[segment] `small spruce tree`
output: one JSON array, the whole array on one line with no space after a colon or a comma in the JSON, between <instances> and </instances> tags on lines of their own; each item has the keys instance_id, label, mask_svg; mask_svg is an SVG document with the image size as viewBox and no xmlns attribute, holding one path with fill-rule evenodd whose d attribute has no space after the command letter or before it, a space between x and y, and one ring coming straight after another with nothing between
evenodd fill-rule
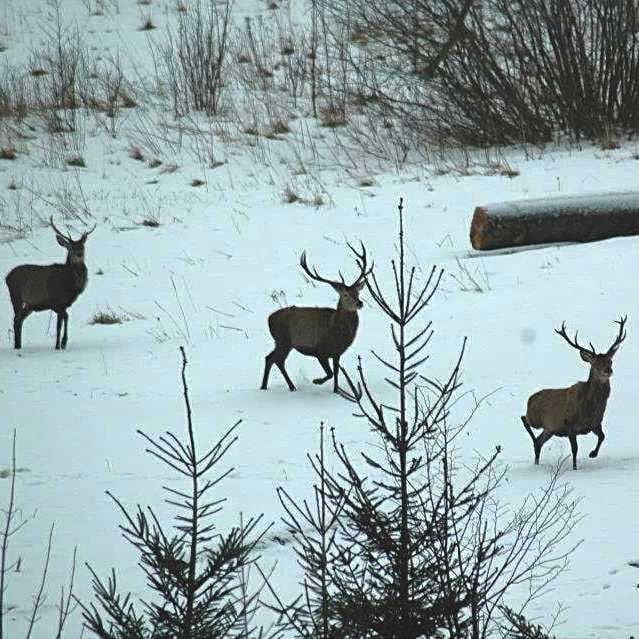
<instances>
[{"instance_id":1,"label":"small spruce tree","mask_svg":"<svg viewBox=\"0 0 639 639\"><path fill-rule=\"evenodd\" d=\"M168 530L150 506L130 511L111 493L107 492L122 513L125 522L119 526L124 538L139 551L139 564L145 575L151 599L134 600L130 593L120 593L114 569L105 582L90 566L96 602L81 605L86 627L102 639L250 639L262 632L249 624L257 605L257 593L247 594L246 570L255 560L256 547L266 531L258 532L261 517L252 518L224 533L218 531L213 518L221 511L224 498L212 498L210 492L234 470L229 469L212 478L211 471L217 467L230 447L236 442L239 421L229 428L207 452L201 455L196 447L186 375L187 358L181 347L183 396L186 409L187 439L185 443L169 430L155 439L138 430L149 446L145 450L186 479L189 487L177 489L165 486L166 502L176 510L174 529Z\"/></svg>"},{"instance_id":2,"label":"small spruce tree","mask_svg":"<svg viewBox=\"0 0 639 639\"><path fill-rule=\"evenodd\" d=\"M525 599L536 597L564 566L572 548L565 544L575 522L576 502L555 473L546 486L505 517L496 492L506 472L497 462L500 446L471 468L461 462L456 447L457 438L464 432L470 416L456 423L452 408L461 395L461 366L466 344L464 339L450 372L442 381L421 373L433 332L431 322L423 322L422 315L433 299L443 274L433 266L419 285L417 268L407 266L403 203L399 202L398 259L391 262L393 293L386 296L374 271L366 285L379 310L389 319L392 356L373 355L386 371L388 390L381 398L369 383L360 357L355 376L343 369L352 401L374 435L377 444L360 452L357 458L332 434L332 449L337 458L337 470L327 471L323 452L312 462L316 478L314 509L280 490L303 573L303 592L293 604L285 605L270 586L284 627L304 639L426 639L442 637L453 639L481 639L497 635L504 614L500 607L517 586L526 585Z\"/></svg>"}]
</instances>

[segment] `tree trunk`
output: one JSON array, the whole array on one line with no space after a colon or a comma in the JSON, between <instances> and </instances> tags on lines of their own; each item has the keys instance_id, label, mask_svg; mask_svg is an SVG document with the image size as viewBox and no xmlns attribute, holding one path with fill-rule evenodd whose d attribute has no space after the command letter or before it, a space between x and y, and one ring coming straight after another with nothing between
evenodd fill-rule
<instances>
[{"instance_id":1,"label":"tree trunk","mask_svg":"<svg viewBox=\"0 0 639 639\"><path fill-rule=\"evenodd\" d=\"M564 197L524 200L479 206L475 208L470 230L470 242L476 250L488 250L508 247L559 242L586 242L620 236L639 235L639 192L606 193L583 196Z\"/></svg>"}]
</instances>

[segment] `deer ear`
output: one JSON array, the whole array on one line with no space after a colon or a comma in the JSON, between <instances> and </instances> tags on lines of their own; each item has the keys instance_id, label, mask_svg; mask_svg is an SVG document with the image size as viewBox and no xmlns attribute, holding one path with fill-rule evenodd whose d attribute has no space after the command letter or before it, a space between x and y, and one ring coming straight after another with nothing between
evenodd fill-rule
<instances>
[{"instance_id":1,"label":"deer ear","mask_svg":"<svg viewBox=\"0 0 639 639\"><path fill-rule=\"evenodd\" d=\"M357 285L358 292L359 291L361 291L366 285L366 280L364 277Z\"/></svg>"},{"instance_id":2,"label":"deer ear","mask_svg":"<svg viewBox=\"0 0 639 639\"><path fill-rule=\"evenodd\" d=\"M336 292L340 293L344 290L345 286L339 283L331 282L331 286L333 287Z\"/></svg>"},{"instance_id":3,"label":"deer ear","mask_svg":"<svg viewBox=\"0 0 639 639\"><path fill-rule=\"evenodd\" d=\"M580 350L580 355L582 359L583 360L588 363L592 363L594 361L595 355L584 350Z\"/></svg>"},{"instance_id":4,"label":"deer ear","mask_svg":"<svg viewBox=\"0 0 639 639\"><path fill-rule=\"evenodd\" d=\"M62 236L56 233L56 237L58 244L65 248L68 248L69 244L67 240Z\"/></svg>"}]
</instances>

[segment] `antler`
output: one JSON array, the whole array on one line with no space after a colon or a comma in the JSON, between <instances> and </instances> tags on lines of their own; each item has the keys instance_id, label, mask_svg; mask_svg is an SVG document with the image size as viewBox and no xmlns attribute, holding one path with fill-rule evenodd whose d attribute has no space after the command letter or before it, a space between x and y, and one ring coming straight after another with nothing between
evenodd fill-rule
<instances>
[{"instance_id":1,"label":"antler","mask_svg":"<svg viewBox=\"0 0 639 639\"><path fill-rule=\"evenodd\" d=\"M565 339L569 345L578 350L588 352L594 355L595 351L594 346L590 342L589 344L590 348L589 349L582 346L578 343L578 333L576 330L574 340L571 340L568 336L565 329L565 322L562 322L561 330L555 329L556 333Z\"/></svg>"},{"instance_id":2,"label":"antler","mask_svg":"<svg viewBox=\"0 0 639 639\"><path fill-rule=\"evenodd\" d=\"M91 233L96 229L97 225L97 223L94 223L94 226L90 229L92 230L86 231L84 232L81 237L81 241L86 241L86 240Z\"/></svg>"},{"instance_id":3,"label":"antler","mask_svg":"<svg viewBox=\"0 0 639 639\"><path fill-rule=\"evenodd\" d=\"M55 225L53 221L53 217L51 214L50 219L50 223L54 231L59 235L68 241L72 241L69 235L66 234L59 230Z\"/></svg>"},{"instance_id":4,"label":"antler","mask_svg":"<svg viewBox=\"0 0 639 639\"><path fill-rule=\"evenodd\" d=\"M307 264L306 250L301 253L300 265L309 277L314 280L332 285L339 285L340 283L336 281L325 278L320 275L315 268L311 271ZM345 285L344 280L340 273L341 280L341 285Z\"/></svg>"},{"instance_id":5,"label":"antler","mask_svg":"<svg viewBox=\"0 0 639 639\"><path fill-rule=\"evenodd\" d=\"M351 244L347 242L347 245L356 256L356 261L360 269L360 273L356 280L351 286L354 286L362 282L372 271L374 266L374 262L371 262L371 266L367 269L367 258L366 249L362 241L360 240L361 249L361 253L356 250Z\"/></svg>"},{"instance_id":6,"label":"antler","mask_svg":"<svg viewBox=\"0 0 639 639\"><path fill-rule=\"evenodd\" d=\"M50 223L55 232L62 237L68 241L73 242L72 237L60 231L55 225L53 221L53 216L50 216ZM94 222L94 226L89 231L85 231L82 235L79 241L84 242L92 232L96 229L97 225Z\"/></svg>"},{"instance_id":7,"label":"antler","mask_svg":"<svg viewBox=\"0 0 639 639\"><path fill-rule=\"evenodd\" d=\"M626 337L626 333L624 329L625 324L627 319L627 315L619 319L621 320L615 320L615 323L619 324L619 330L618 334L613 343L607 351L607 355L614 355L619 347Z\"/></svg>"},{"instance_id":8,"label":"antler","mask_svg":"<svg viewBox=\"0 0 639 639\"><path fill-rule=\"evenodd\" d=\"M340 282L322 277L314 267L311 271L307 263L306 251L303 251L300 260L300 265L309 277L314 280L332 285L345 286L349 288L353 287L359 284L372 272L373 264L367 270L367 259L365 246L360 239L361 249L359 253L349 242L347 245L355 255L357 264L360 269L360 273L351 285L347 285L340 270L339 272Z\"/></svg>"}]
</instances>

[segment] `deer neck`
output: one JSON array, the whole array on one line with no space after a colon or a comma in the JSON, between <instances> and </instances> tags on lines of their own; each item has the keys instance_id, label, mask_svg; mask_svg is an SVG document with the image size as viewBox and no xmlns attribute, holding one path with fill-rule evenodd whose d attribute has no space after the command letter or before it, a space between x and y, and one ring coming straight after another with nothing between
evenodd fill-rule
<instances>
[{"instance_id":1,"label":"deer neck","mask_svg":"<svg viewBox=\"0 0 639 639\"><path fill-rule=\"evenodd\" d=\"M68 256L65 265L70 274L73 288L75 293L79 294L83 292L87 284L88 276L87 268L84 262L71 261Z\"/></svg>"},{"instance_id":2,"label":"deer neck","mask_svg":"<svg viewBox=\"0 0 639 639\"><path fill-rule=\"evenodd\" d=\"M352 331L354 337L354 334L357 329L359 320L357 311L352 311L345 308L340 300L338 303L334 319L335 324L340 326L342 329L346 329L348 332Z\"/></svg>"},{"instance_id":3,"label":"deer neck","mask_svg":"<svg viewBox=\"0 0 639 639\"><path fill-rule=\"evenodd\" d=\"M587 398L595 404L603 403L604 407L610 393L611 388L609 379L602 379L593 373L592 368L591 370L588 379L584 386Z\"/></svg>"}]
</instances>

